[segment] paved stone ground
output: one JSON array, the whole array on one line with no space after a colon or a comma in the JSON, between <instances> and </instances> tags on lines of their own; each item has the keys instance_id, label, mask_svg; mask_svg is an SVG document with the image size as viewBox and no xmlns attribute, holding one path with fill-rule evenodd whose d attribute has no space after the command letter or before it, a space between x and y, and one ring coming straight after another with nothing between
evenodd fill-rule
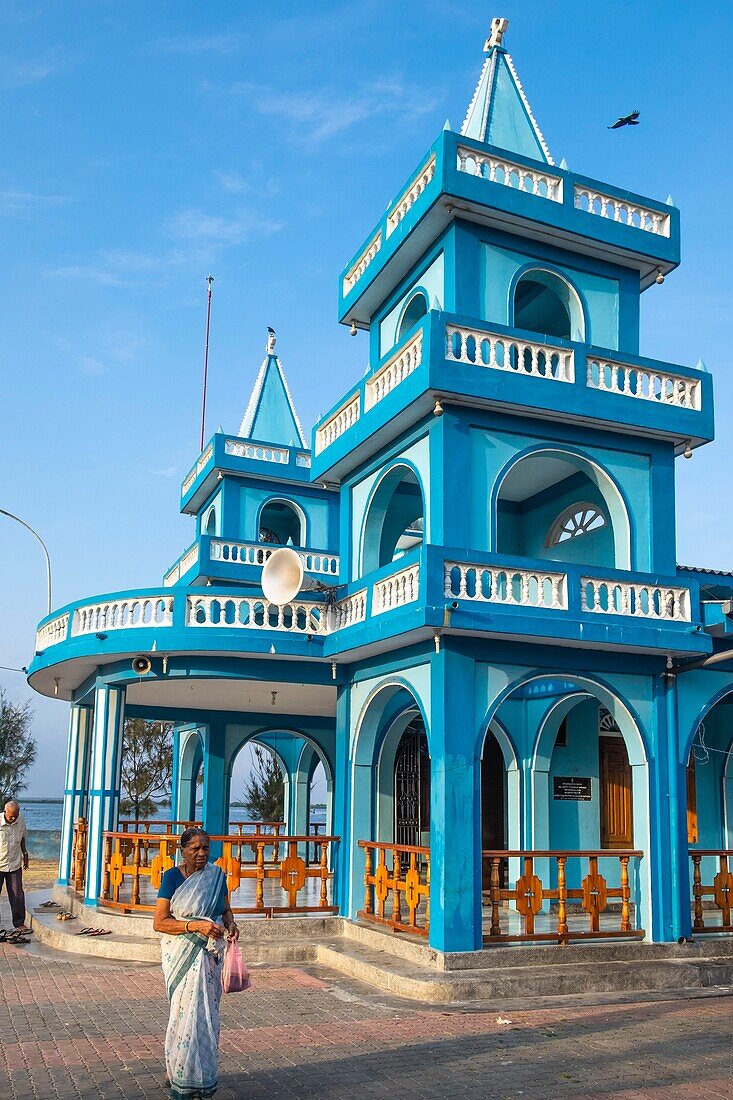
<instances>
[{"instance_id":1,"label":"paved stone ground","mask_svg":"<svg viewBox=\"0 0 733 1100\"><path fill-rule=\"evenodd\" d=\"M562 1007L504 1011L486 1006L440 1009L394 999L315 968L255 968L251 993L224 997L219 1100L306 1098L391 1098L403 1095L415 1100L460 1096L541 1100L551 1097L598 1098L733 1098L733 997L611 1005L566 1004ZM0 1096L5 1100L73 1100L164 1098L162 1044L168 1010L158 966L79 960L37 945L26 947L0 947Z\"/></svg>"}]
</instances>

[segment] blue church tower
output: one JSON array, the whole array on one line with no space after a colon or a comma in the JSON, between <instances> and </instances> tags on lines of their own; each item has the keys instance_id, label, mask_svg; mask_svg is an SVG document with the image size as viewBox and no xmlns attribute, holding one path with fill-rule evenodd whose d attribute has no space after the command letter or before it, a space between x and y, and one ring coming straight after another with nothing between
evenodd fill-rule
<instances>
[{"instance_id":1,"label":"blue church tower","mask_svg":"<svg viewBox=\"0 0 733 1100\"><path fill-rule=\"evenodd\" d=\"M702 931L731 931L730 807L733 575L678 567L675 550L675 460L713 439L713 385L707 372L639 355L640 295L659 286L680 262L679 212L672 206L555 166L505 44L506 20L494 20L478 82L460 133L444 127L339 277L339 320L367 334L370 369L313 428L312 448L306 442L271 334L238 436L216 432L182 484L181 510L196 517L196 538L156 589L90 598L63 609L41 622L29 682L72 703L60 884L80 885L79 846L86 903L123 905L133 872L118 823L119 765L123 715L171 720L176 728L171 834L196 816L196 779L203 764L203 819L230 878L236 910L259 911L273 882L289 897L269 909L333 911L345 918L424 937L439 952L471 951L500 942L611 937L663 941ZM282 843L255 841L256 865L229 833L232 762L248 742L273 750L287 782ZM309 791L319 764L328 788L327 841L309 856ZM277 603L262 590L291 563L304 585ZM160 839L151 885L172 856ZM257 882L257 897L244 897L248 878Z\"/></svg>"}]
</instances>

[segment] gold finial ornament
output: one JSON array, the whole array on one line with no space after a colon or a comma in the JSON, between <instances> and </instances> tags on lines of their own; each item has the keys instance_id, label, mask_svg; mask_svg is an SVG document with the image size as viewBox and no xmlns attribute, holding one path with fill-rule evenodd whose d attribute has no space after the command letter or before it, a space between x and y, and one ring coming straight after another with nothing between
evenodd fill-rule
<instances>
[{"instance_id":1,"label":"gold finial ornament","mask_svg":"<svg viewBox=\"0 0 733 1100\"><path fill-rule=\"evenodd\" d=\"M497 18L492 18L491 30L490 35L485 45L485 52L495 46L502 46L503 37L508 28L509 20L505 18Z\"/></svg>"}]
</instances>

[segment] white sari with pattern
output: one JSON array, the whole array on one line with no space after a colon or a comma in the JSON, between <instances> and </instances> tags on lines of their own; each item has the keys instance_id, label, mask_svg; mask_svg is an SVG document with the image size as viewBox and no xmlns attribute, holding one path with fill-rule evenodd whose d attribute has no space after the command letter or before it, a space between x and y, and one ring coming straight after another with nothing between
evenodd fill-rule
<instances>
[{"instance_id":1,"label":"white sari with pattern","mask_svg":"<svg viewBox=\"0 0 733 1100\"><path fill-rule=\"evenodd\" d=\"M199 934L190 932L179 935L162 934L162 964L170 1008L170 1014L165 1043L165 1057L172 1098L176 1100L188 1100L193 1096L210 1097L216 1091L218 1071L218 1048L220 1024L219 1004L222 990L222 967L224 940L205 939ZM209 862L203 869L188 876L175 892L170 903L171 915L179 920L205 919L218 921L226 905L226 877L219 867Z\"/></svg>"}]
</instances>

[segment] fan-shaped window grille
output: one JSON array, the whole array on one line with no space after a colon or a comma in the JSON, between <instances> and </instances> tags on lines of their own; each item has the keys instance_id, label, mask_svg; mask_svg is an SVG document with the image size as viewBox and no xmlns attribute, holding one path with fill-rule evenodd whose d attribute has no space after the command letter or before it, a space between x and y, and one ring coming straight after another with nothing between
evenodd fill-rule
<instances>
[{"instance_id":1,"label":"fan-shaped window grille","mask_svg":"<svg viewBox=\"0 0 733 1100\"><path fill-rule=\"evenodd\" d=\"M588 503L582 503L573 505L562 512L555 521L550 529L546 542L546 547L551 547L600 529L607 525L607 521L603 512L595 505Z\"/></svg>"}]
</instances>

